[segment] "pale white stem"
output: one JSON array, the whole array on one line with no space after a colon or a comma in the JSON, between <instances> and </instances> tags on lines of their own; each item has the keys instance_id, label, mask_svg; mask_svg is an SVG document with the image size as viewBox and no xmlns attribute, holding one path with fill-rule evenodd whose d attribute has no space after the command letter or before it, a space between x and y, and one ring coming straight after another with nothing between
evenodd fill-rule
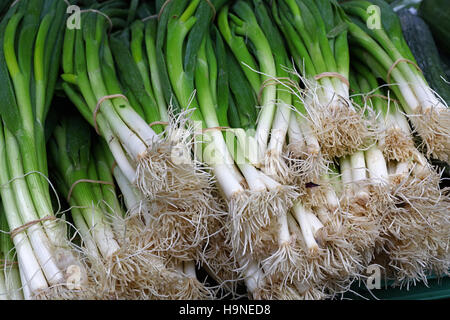
<instances>
[{"instance_id":1,"label":"pale white stem","mask_svg":"<svg viewBox=\"0 0 450 320\"><path fill-rule=\"evenodd\" d=\"M136 177L136 170L130 163L121 145L119 140L110 129L108 125L100 128L103 132L103 135L114 158L117 165L125 175L130 182L134 182Z\"/></svg>"},{"instance_id":2,"label":"pale white stem","mask_svg":"<svg viewBox=\"0 0 450 320\"><path fill-rule=\"evenodd\" d=\"M92 208L82 209L86 211L85 217L92 217L92 221L85 221L91 226L91 232L97 246L99 250L103 257L107 259L120 249L120 247L116 240L113 232L109 225L103 221L93 217L100 217L103 215L95 206L93 203L91 207Z\"/></svg>"},{"instance_id":3,"label":"pale white stem","mask_svg":"<svg viewBox=\"0 0 450 320\"><path fill-rule=\"evenodd\" d=\"M363 151L357 151L350 156L350 161L352 168L352 177L353 181L352 182L357 184L353 184L354 192L355 197L360 201L364 202L368 201L369 197L369 193L367 187L363 186L357 183L367 180L365 156Z\"/></svg>"},{"instance_id":4,"label":"pale white stem","mask_svg":"<svg viewBox=\"0 0 450 320\"><path fill-rule=\"evenodd\" d=\"M260 287L262 280L264 277L263 271L259 268L259 263L253 260L251 260L247 265L244 272L245 273L244 277L244 281L246 285L247 290L252 294ZM240 265L243 265L242 261Z\"/></svg>"},{"instance_id":5,"label":"pale white stem","mask_svg":"<svg viewBox=\"0 0 450 320\"><path fill-rule=\"evenodd\" d=\"M158 139L157 135L153 130L134 110L131 106L124 108L118 108L120 109L119 113L122 119L127 125L141 140L145 142L147 146L149 146Z\"/></svg>"},{"instance_id":6,"label":"pale white stem","mask_svg":"<svg viewBox=\"0 0 450 320\"><path fill-rule=\"evenodd\" d=\"M307 148L307 153L313 155L317 155L320 151L320 146L317 138L309 122L303 115L297 114L297 120L301 131L305 140L305 141Z\"/></svg>"},{"instance_id":7,"label":"pale white stem","mask_svg":"<svg viewBox=\"0 0 450 320\"><path fill-rule=\"evenodd\" d=\"M260 171L258 171L260 179L264 184L268 190L277 190L277 188L281 187L281 184L267 175Z\"/></svg>"},{"instance_id":8,"label":"pale white stem","mask_svg":"<svg viewBox=\"0 0 450 320\"><path fill-rule=\"evenodd\" d=\"M411 136L412 135L411 128L405 115L397 111L394 116L395 118L395 122L407 136Z\"/></svg>"},{"instance_id":9,"label":"pale white stem","mask_svg":"<svg viewBox=\"0 0 450 320\"><path fill-rule=\"evenodd\" d=\"M315 235L318 231L324 227L324 226L322 223L313 212L307 210L306 215L312 230L313 235Z\"/></svg>"},{"instance_id":10,"label":"pale white stem","mask_svg":"<svg viewBox=\"0 0 450 320\"><path fill-rule=\"evenodd\" d=\"M307 214L308 210L302 205L299 200L292 208L292 213L295 219L300 226L304 241L307 247L311 251L315 251L319 249L319 247L314 237L313 230Z\"/></svg>"},{"instance_id":11,"label":"pale white stem","mask_svg":"<svg viewBox=\"0 0 450 320\"><path fill-rule=\"evenodd\" d=\"M279 219L280 227L279 235L278 240L279 245L282 245L286 243L289 243L291 237L290 236L288 221L287 216L285 213L281 215Z\"/></svg>"},{"instance_id":12,"label":"pale white stem","mask_svg":"<svg viewBox=\"0 0 450 320\"><path fill-rule=\"evenodd\" d=\"M31 300L32 296L31 295L30 287L29 287L27 279L22 271L22 268L20 262L19 263L19 270L20 280L22 285L21 289L22 287L23 298L26 300Z\"/></svg>"},{"instance_id":13,"label":"pale white stem","mask_svg":"<svg viewBox=\"0 0 450 320\"><path fill-rule=\"evenodd\" d=\"M404 176L408 175L409 172L411 168L411 162L407 161L403 161L405 162L398 162L395 169L395 175L399 175Z\"/></svg>"},{"instance_id":14,"label":"pale white stem","mask_svg":"<svg viewBox=\"0 0 450 320\"><path fill-rule=\"evenodd\" d=\"M250 190L254 191L259 192L266 190L265 184L264 183L261 178L261 176L257 169L253 166L247 163L243 163L243 164L238 165L248 184Z\"/></svg>"},{"instance_id":15,"label":"pale white stem","mask_svg":"<svg viewBox=\"0 0 450 320\"><path fill-rule=\"evenodd\" d=\"M384 184L387 183L389 177L387 168L386 161L381 150L379 149L377 145L374 145L365 152L365 156L370 179L372 180L372 182Z\"/></svg>"},{"instance_id":16,"label":"pale white stem","mask_svg":"<svg viewBox=\"0 0 450 320\"><path fill-rule=\"evenodd\" d=\"M78 208L72 207L71 211L73 220L76 227L80 235L88 254L88 257L98 261L100 259L100 255L94 240L84 219L81 212ZM74 205L72 200L70 205Z\"/></svg>"},{"instance_id":17,"label":"pale white stem","mask_svg":"<svg viewBox=\"0 0 450 320\"><path fill-rule=\"evenodd\" d=\"M221 190L225 195L227 199L231 199L234 195L239 193L244 190L240 183L235 178L231 171L230 173L229 167L225 165L219 166L213 166L213 170L214 176Z\"/></svg>"},{"instance_id":18,"label":"pale white stem","mask_svg":"<svg viewBox=\"0 0 450 320\"><path fill-rule=\"evenodd\" d=\"M271 135L269 143L267 152L272 153L276 155L281 155L283 146L286 140L287 130L288 132L289 123L291 115L291 111L290 107L286 104L282 102L280 102L277 107L277 109L271 132Z\"/></svg>"},{"instance_id":19,"label":"pale white stem","mask_svg":"<svg viewBox=\"0 0 450 320\"><path fill-rule=\"evenodd\" d=\"M294 150L300 150L300 152L302 152L306 150L306 142L296 118L297 117L290 117L288 132L289 144L294 145L296 146Z\"/></svg>"},{"instance_id":20,"label":"pale white stem","mask_svg":"<svg viewBox=\"0 0 450 320\"><path fill-rule=\"evenodd\" d=\"M351 191L352 190L351 186L353 181L352 174L352 169L350 160L348 156L344 156L339 159L340 165L341 179L344 187L347 191Z\"/></svg>"},{"instance_id":21,"label":"pale white stem","mask_svg":"<svg viewBox=\"0 0 450 320\"><path fill-rule=\"evenodd\" d=\"M191 278L196 278L196 271L195 262L193 261L184 261L183 264L183 271L185 275Z\"/></svg>"},{"instance_id":22,"label":"pale white stem","mask_svg":"<svg viewBox=\"0 0 450 320\"><path fill-rule=\"evenodd\" d=\"M366 170L365 156L363 151L357 151L350 156L350 160L352 169L352 174L353 182L358 182L363 181L367 179Z\"/></svg>"}]
</instances>

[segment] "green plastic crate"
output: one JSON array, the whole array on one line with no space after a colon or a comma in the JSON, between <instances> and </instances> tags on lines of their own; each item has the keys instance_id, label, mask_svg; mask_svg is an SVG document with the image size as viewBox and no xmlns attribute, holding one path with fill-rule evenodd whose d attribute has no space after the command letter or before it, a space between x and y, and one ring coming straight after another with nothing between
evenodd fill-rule
<instances>
[{"instance_id":1,"label":"green plastic crate","mask_svg":"<svg viewBox=\"0 0 450 320\"><path fill-rule=\"evenodd\" d=\"M434 276L430 276L428 279L428 286L422 283L419 283L415 285L410 285L409 289L403 288L401 289L397 287L394 288L389 286L391 284L384 284L382 280L381 289L376 289L368 290L363 282L357 283L352 287L351 292L347 293L343 298L354 299L368 299L373 300L377 299L384 300L431 300L446 299L450 298L450 278L446 277L438 278Z\"/></svg>"}]
</instances>

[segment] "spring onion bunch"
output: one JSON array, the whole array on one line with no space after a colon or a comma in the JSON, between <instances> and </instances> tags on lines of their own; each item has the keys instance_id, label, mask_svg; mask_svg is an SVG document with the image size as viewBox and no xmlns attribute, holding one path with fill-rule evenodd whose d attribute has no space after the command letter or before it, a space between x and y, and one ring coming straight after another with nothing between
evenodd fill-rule
<instances>
[{"instance_id":1,"label":"spring onion bunch","mask_svg":"<svg viewBox=\"0 0 450 320\"><path fill-rule=\"evenodd\" d=\"M343 21L342 9L333 1L298 1L290 0L274 2L273 7L274 14L285 37L304 84L307 90L302 101L312 126L313 132L319 142L321 150L327 157L344 156L360 148L367 138L371 136L370 127L370 122L363 118L350 101L348 83L350 62L347 35L347 30ZM309 134L307 128L299 128Z\"/></svg>"},{"instance_id":2,"label":"spring onion bunch","mask_svg":"<svg viewBox=\"0 0 450 320\"><path fill-rule=\"evenodd\" d=\"M54 178L60 191L68 200L71 207L71 215L76 228L79 232L82 243L80 247L89 264L89 280L91 284L84 289L84 297L90 299L145 299L172 298L178 294L182 299L187 297L178 291L179 282L190 281L175 271L167 268L163 259L155 254L150 246L155 244L146 243L148 248L137 246L135 237L143 237L127 230L127 222L113 187L114 185L111 167L113 160L106 143L97 143L91 146L90 131L87 123L73 116L70 122L65 118L56 126L49 147L55 171ZM131 200L127 196L127 204ZM128 185L128 190L133 187ZM114 170L120 170L117 166Z\"/></svg>"},{"instance_id":3,"label":"spring onion bunch","mask_svg":"<svg viewBox=\"0 0 450 320\"><path fill-rule=\"evenodd\" d=\"M143 116L148 123L166 122L167 126L164 134L172 149L171 154L175 161L180 161L175 174L166 178L172 183L167 188L158 192L151 204L152 210L156 215L144 218L149 224L147 230L154 233L152 237L160 242L158 246L161 251L187 261L193 260L199 260L204 246L210 234L214 232L216 217L220 212L216 207L216 201L211 193L212 187L210 174L202 168L203 164L194 157L193 133L192 129L187 122L185 114L170 115L160 88L160 78L155 54L156 24L152 21L145 22L137 21L131 25L130 30L125 30L111 38L112 51L119 69L122 86L126 91L133 107L137 110L142 106Z\"/></svg>"},{"instance_id":4,"label":"spring onion bunch","mask_svg":"<svg viewBox=\"0 0 450 320\"><path fill-rule=\"evenodd\" d=\"M448 272L448 265L446 243L448 243L448 221L447 214L449 202L448 191L439 187L440 175L426 160L422 154L412 144L409 158L396 160L386 158L387 177L390 205L384 208L384 213L379 221L380 229L380 245L376 251L376 259L384 262L389 277L395 279L396 284L405 285L419 281L427 282L427 276L431 271L438 275L442 275ZM381 124L398 124L399 115L395 118L398 108L394 93L380 94L385 89L380 89L376 78L361 64L355 62L355 77L361 90L366 92L366 100L380 112ZM385 146L385 154L392 155L402 155L406 153L397 151L386 150L390 146ZM407 127L400 132L407 138L412 139ZM398 145L390 148L399 149L405 145ZM386 126L385 130L391 131L392 126ZM376 169L372 169L368 171L372 173ZM382 135L381 141L386 137ZM390 103L393 105L391 110Z\"/></svg>"},{"instance_id":5,"label":"spring onion bunch","mask_svg":"<svg viewBox=\"0 0 450 320\"><path fill-rule=\"evenodd\" d=\"M390 88L401 102L403 110L407 115L413 126L421 138L426 155L440 159L448 162L448 150L450 149L449 112L445 104L428 85L423 75L415 68L416 62L403 36L399 19L389 6L381 1L352 1L341 4L350 18L346 20L352 45L362 48L372 59L375 66L370 66L374 73L380 71L384 81L389 84ZM381 25L376 28L368 28L367 24L370 19L376 19ZM374 12L375 17L368 14L368 7L375 4L381 9Z\"/></svg>"},{"instance_id":6,"label":"spring onion bunch","mask_svg":"<svg viewBox=\"0 0 450 320\"><path fill-rule=\"evenodd\" d=\"M64 80L64 89L86 119L95 127L108 143L118 165L131 183L137 184L147 198L154 199L161 192L171 191L173 196L182 199L182 195L176 195L177 186L184 185L175 179L179 172L184 183L189 181L189 177L195 178L196 172L187 172L172 154L171 141L161 137L163 130L161 125L150 126L147 122L133 107L137 99L128 99L121 87L116 71L116 67L110 47L107 32L107 21L104 16L95 12L87 12L82 14L82 26L80 30L66 29L63 58ZM147 104L147 116L159 120L158 110L156 106ZM148 98L147 92L142 89L140 99ZM167 202L173 200L169 198Z\"/></svg>"},{"instance_id":7,"label":"spring onion bunch","mask_svg":"<svg viewBox=\"0 0 450 320\"><path fill-rule=\"evenodd\" d=\"M0 93L3 101L0 113L2 119L1 132L1 168L2 200L6 217L16 250L23 284L29 297L69 297L77 294L69 280L74 276L79 275L81 285L86 271L70 247L65 234L65 225L55 217L49 191L47 161L45 143L45 124L58 73L59 63L54 63L53 59L59 62L65 17L65 3L58 1L20 1L10 8L2 20L0 30L0 75L2 82Z\"/></svg>"}]
</instances>

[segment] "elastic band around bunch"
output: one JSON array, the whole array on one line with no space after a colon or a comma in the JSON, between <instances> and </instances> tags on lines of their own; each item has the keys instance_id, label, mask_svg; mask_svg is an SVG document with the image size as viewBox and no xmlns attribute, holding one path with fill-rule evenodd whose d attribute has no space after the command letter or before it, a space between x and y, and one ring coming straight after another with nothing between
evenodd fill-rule
<instances>
[{"instance_id":1,"label":"elastic band around bunch","mask_svg":"<svg viewBox=\"0 0 450 320\"><path fill-rule=\"evenodd\" d=\"M389 101L394 101L392 102L401 103L397 100L383 95L377 94L371 94L373 95L369 95L365 98L369 99L372 98L379 98Z\"/></svg>"},{"instance_id":2,"label":"elastic band around bunch","mask_svg":"<svg viewBox=\"0 0 450 320\"><path fill-rule=\"evenodd\" d=\"M394 69L398 64L402 62L406 62L414 66L418 71L422 73L422 71L418 65L413 61L408 59L403 58L399 58L392 64L388 71L387 76L387 83L390 84L391 82L391 74Z\"/></svg>"},{"instance_id":3,"label":"elastic band around bunch","mask_svg":"<svg viewBox=\"0 0 450 320\"><path fill-rule=\"evenodd\" d=\"M93 12L101 15L105 17L108 21L110 26L109 29L108 33L110 33L111 32L113 28L113 24L111 18L109 16L102 12L98 10L94 9L83 9L85 10L80 10L80 13L89 12Z\"/></svg>"},{"instance_id":4,"label":"elastic band around bunch","mask_svg":"<svg viewBox=\"0 0 450 320\"><path fill-rule=\"evenodd\" d=\"M30 221L14 229L10 232L10 236L12 240L17 234L18 234L24 231L30 227L37 224L41 222L52 220L56 220L56 217L54 216L50 216L50 215L43 218Z\"/></svg>"},{"instance_id":5,"label":"elastic band around bunch","mask_svg":"<svg viewBox=\"0 0 450 320\"><path fill-rule=\"evenodd\" d=\"M149 124L150 127L157 125L169 125L169 122L163 121L155 121Z\"/></svg>"},{"instance_id":6,"label":"elastic band around bunch","mask_svg":"<svg viewBox=\"0 0 450 320\"><path fill-rule=\"evenodd\" d=\"M257 96L258 101L260 101L263 89L271 85L276 85L280 83L282 79L283 80L286 80L294 86L298 86L296 84L291 78L287 77L279 77L277 78L269 78L264 81L262 83Z\"/></svg>"},{"instance_id":7,"label":"elastic band around bunch","mask_svg":"<svg viewBox=\"0 0 450 320\"><path fill-rule=\"evenodd\" d=\"M108 181L95 180L87 179L81 179L76 181L75 181L70 188L68 193L67 200L69 202L71 198L71 195L75 186L79 184L80 183L96 183L101 184L114 186L114 184L112 182Z\"/></svg>"},{"instance_id":8,"label":"elastic band around bunch","mask_svg":"<svg viewBox=\"0 0 450 320\"><path fill-rule=\"evenodd\" d=\"M350 87L350 84L348 79L341 74L336 72L324 72L314 76L314 78L316 81L326 77L337 78L339 79L349 87Z\"/></svg>"},{"instance_id":9,"label":"elastic band around bunch","mask_svg":"<svg viewBox=\"0 0 450 320\"><path fill-rule=\"evenodd\" d=\"M97 119L97 115L101 105L103 102L109 99L118 98L122 98L126 100L128 103L128 101L127 97L121 94L116 94L112 95L108 95L101 98L99 100L93 113L93 118L95 130L98 133L96 134L100 134L99 131L96 119Z\"/></svg>"},{"instance_id":10,"label":"elastic band around bunch","mask_svg":"<svg viewBox=\"0 0 450 320\"><path fill-rule=\"evenodd\" d=\"M217 126L219 127L214 127L206 128L202 129L202 133L209 132L207 131L212 131L216 130L223 131L230 129L230 127Z\"/></svg>"}]
</instances>

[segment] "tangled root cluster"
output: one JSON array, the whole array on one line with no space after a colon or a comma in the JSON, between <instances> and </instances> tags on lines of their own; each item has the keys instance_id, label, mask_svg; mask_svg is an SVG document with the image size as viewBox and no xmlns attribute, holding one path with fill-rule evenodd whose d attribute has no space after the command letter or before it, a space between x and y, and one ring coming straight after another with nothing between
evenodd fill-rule
<instances>
[{"instance_id":1,"label":"tangled root cluster","mask_svg":"<svg viewBox=\"0 0 450 320\"><path fill-rule=\"evenodd\" d=\"M412 137L400 129L395 127L392 127L387 129L382 140L383 142L380 147L383 152L383 154L388 161L396 161L400 162L407 161L413 158L416 150Z\"/></svg>"},{"instance_id":2,"label":"tangled root cluster","mask_svg":"<svg viewBox=\"0 0 450 320\"><path fill-rule=\"evenodd\" d=\"M181 113L180 115L170 117L170 122L163 134L153 141L147 151L138 161L136 171L136 183L138 187L149 200L156 199L167 202L172 204L181 202L180 206L186 207L191 201L201 201L205 194L211 192L212 177L203 163L196 160L193 156L196 144L194 127L191 125L186 113Z\"/></svg>"},{"instance_id":3,"label":"tangled root cluster","mask_svg":"<svg viewBox=\"0 0 450 320\"><path fill-rule=\"evenodd\" d=\"M322 152L329 158L340 157L354 153L364 145L374 134L370 128L373 128L372 121L367 119L364 115L364 110L356 111L348 105L351 102L340 100L336 103L328 106L319 106L317 112L313 113L314 118L313 122L314 124L313 129L319 141Z\"/></svg>"},{"instance_id":4,"label":"tangled root cluster","mask_svg":"<svg viewBox=\"0 0 450 320\"><path fill-rule=\"evenodd\" d=\"M307 182L313 182L318 180L321 175L327 172L329 161L321 152L315 153L311 153L296 149L294 145L289 143L287 150L286 156L285 157L288 165L289 171L290 183L297 184L297 185L302 184L306 181Z\"/></svg>"},{"instance_id":5,"label":"tangled root cluster","mask_svg":"<svg viewBox=\"0 0 450 320\"><path fill-rule=\"evenodd\" d=\"M249 190L245 190L234 196L230 202L230 212L226 227L229 232L230 242L233 249L233 253L244 255L248 253L258 257L265 257L277 244L277 237L279 228L278 217L289 210L298 194L293 187L285 186L280 186L274 190L270 190L256 192Z\"/></svg>"},{"instance_id":6,"label":"tangled root cluster","mask_svg":"<svg viewBox=\"0 0 450 320\"><path fill-rule=\"evenodd\" d=\"M382 254L386 257L388 274L396 279L396 283L402 286L419 281L426 283L428 274L433 271L437 276L447 274L450 266L449 254L450 238L450 201L449 190L439 188L440 175L431 170L426 178L417 178L412 173L392 187L392 193L395 206L384 218L381 223L383 230L384 243L382 247Z\"/></svg>"},{"instance_id":7,"label":"tangled root cluster","mask_svg":"<svg viewBox=\"0 0 450 320\"><path fill-rule=\"evenodd\" d=\"M449 163L450 159L450 110L446 108L443 109L439 108L431 108L431 110L425 111L420 110L417 114L410 115L409 118L418 134L422 140L422 148L427 157L433 157L446 162Z\"/></svg>"}]
</instances>

